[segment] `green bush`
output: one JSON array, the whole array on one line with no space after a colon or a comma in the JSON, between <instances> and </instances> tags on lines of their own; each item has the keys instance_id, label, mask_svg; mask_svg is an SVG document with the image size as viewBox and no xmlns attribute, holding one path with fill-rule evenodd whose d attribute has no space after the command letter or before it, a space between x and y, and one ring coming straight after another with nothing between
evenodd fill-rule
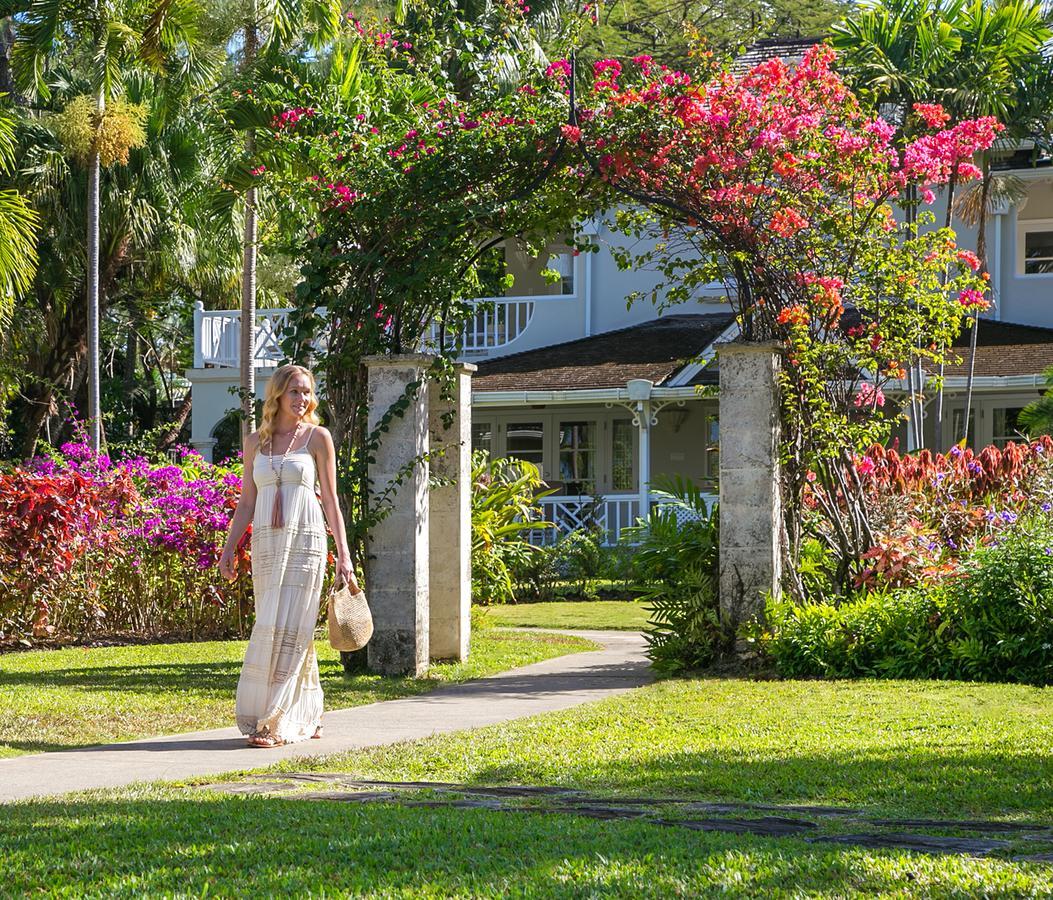
<instances>
[{"instance_id":1,"label":"green bush","mask_svg":"<svg viewBox=\"0 0 1053 900\"><path fill-rule=\"evenodd\" d=\"M513 569L522 566L539 550L523 538L527 532L550 526L540 521L541 509L536 504L537 499L553 492L540 490L545 485L536 466L528 462L512 459L491 459L486 451L475 451L473 455L472 490L472 584L473 600L483 604L514 601Z\"/></svg>"},{"instance_id":2,"label":"green bush","mask_svg":"<svg viewBox=\"0 0 1053 900\"><path fill-rule=\"evenodd\" d=\"M646 636L649 646L648 653L657 671L676 672L700 668L712 663L719 649L722 635L719 620L719 562L718 517L716 507L708 512L701 492L687 480L677 478L658 482L652 496L662 504L652 509L647 519L623 533L623 540L638 543L631 560L631 576L644 592L641 598L650 605L651 615Z\"/></svg>"},{"instance_id":3,"label":"green bush","mask_svg":"<svg viewBox=\"0 0 1053 900\"><path fill-rule=\"evenodd\" d=\"M1053 684L1053 527L1047 517L1023 520L999 533L998 542L977 550L965 559L957 576L936 586L868 592L847 599L837 606L819 602L798 606L786 601L767 604L767 625L756 634L780 673L787 676L858 677L916 677Z\"/></svg>"},{"instance_id":4,"label":"green bush","mask_svg":"<svg viewBox=\"0 0 1053 900\"><path fill-rule=\"evenodd\" d=\"M627 595L637 594L630 586L630 567L634 549L627 546L602 546L603 532L593 529L575 531L560 536L554 544L536 548L535 552L516 559L510 566L516 589L516 599L534 602L544 602L563 599L598 599L602 589L618 591Z\"/></svg>"}]
</instances>

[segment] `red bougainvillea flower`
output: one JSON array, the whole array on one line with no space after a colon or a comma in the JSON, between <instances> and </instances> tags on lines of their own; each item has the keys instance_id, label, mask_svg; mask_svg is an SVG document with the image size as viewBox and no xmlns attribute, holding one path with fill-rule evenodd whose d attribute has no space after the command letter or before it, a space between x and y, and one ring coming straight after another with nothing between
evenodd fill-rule
<instances>
[{"instance_id":1,"label":"red bougainvillea flower","mask_svg":"<svg viewBox=\"0 0 1053 900\"><path fill-rule=\"evenodd\" d=\"M860 386L854 398L853 403L856 408L869 407L883 407L885 403L885 396L881 388L870 382L863 382Z\"/></svg>"},{"instance_id":2,"label":"red bougainvillea flower","mask_svg":"<svg viewBox=\"0 0 1053 900\"><path fill-rule=\"evenodd\" d=\"M940 128L950 120L950 116L940 104L914 103L913 109L929 128L934 129Z\"/></svg>"},{"instance_id":3,"label":"red bougainvillea flower","mask_svg":"<svg viewBox=\"0 0 1053 900\"><path fill-rule=\"evenodd\" d=\"M958 301L961 306L967 309L978 308L982 311L987 309L989 305L982 292L974 289L968 289L960 292L958 297Z\"/></svg>"}]
</instances>

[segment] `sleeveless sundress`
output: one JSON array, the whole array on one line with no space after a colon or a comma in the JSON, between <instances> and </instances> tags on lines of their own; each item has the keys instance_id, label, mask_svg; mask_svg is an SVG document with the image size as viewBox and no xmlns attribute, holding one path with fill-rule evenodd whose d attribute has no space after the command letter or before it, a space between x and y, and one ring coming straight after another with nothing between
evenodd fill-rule
<instances>
[{"instance_id":1,"label":"sleeveless sundress","mask_svg":"<svg viewBox=\"0 0 1053 900\"><path fill-rule=\"evenodd\" d=\"M321 723L323 698L313 640L327 558L327 536L323 512L315 492L316 466L307 446L288 452L282 473L281 499L284 527L270 525L277 486L277 473L271 469L269 456L257 452L252 474L257 490L251 541L251 557L255 606L255 619L236 692L236 723L242 734L265 732L286 743L309 739Z\"/></svg>"}]
</instances>

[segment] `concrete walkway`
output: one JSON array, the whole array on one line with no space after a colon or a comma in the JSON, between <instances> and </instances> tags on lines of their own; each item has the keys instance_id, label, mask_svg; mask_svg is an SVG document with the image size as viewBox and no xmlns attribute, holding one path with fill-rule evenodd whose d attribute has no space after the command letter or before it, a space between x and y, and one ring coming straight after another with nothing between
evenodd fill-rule
<instances>
[{"instance_id":1,"label":"concrete walkway","mask_svg":"<svg viewBox=\"0 0 1053 900\"><path fill-rule=\"evenodd\" d=\"M430 735L479 727L571 707L612 696L648 683L653 677L644 653L646 642L640 633L609 631L568 631L602 645L602 650L566 655L482 679L441 688L419 696L324 713L325 738L271 749L249 748L235 727L167 736L112 745L29 755L0 760L0 803L79 790L125 786L136 782L182 779L261 767L282 759L313 757L422 738Z\"/></svg>"}]
</instances>

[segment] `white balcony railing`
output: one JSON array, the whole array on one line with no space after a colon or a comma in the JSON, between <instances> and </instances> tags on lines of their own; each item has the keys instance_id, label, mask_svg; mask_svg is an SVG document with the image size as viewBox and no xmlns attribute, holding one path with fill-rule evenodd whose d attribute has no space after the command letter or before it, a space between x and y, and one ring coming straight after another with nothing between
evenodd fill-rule
<instances>
[{"instance_id":1,"label":"white balcony railing","mask_svg":"<svg viewBox=\"0 0 1053 900\"><path fill-rule=\"evenodd\" d=\"M541 295L521 297L483 298L475 302L483 306L468 324L462 336L461 351L465 356L477 356L505 348L521 337L533 320L537 302L574 301L573 295ZM205 310L200 302L195 309L195 368L216 367L238 368L240 351L240 310ZM276 366L284 356L281 349L282 331L291 309L261 309L256 312L255 360L257 366L268 367ZM439 326L432 325L430 339L433 346L438 342ZM446 346L452 346L454 340L447 335Z\"/></svg>"},{"instance_id":2,"label":"white balcony railing","mask_svg":"<svg viewBox=\"0 0 1053 900\"><path fill-rule=\"evenodd\" d=\"M507 346L519 338L526 330L533 318L538 297L507 297L476 301L480 305L485 304L468 323L462 336L461 352L465 355L481 355ZM439 327L433 324L431 331L431 342L437 345L439 338ZM446 346L452 346L455 340L447 335ZM561 295L555 295L553 299L567 299Z\"/></svg>"},{"instance_id":3,"label":"white balcony railing","mask_svg":"<svg viewBox=\"0 0 1053 900\"><path fill-rule=\"evenodd\" d=\"M238 368L240 355L240 310L205 310L199 303L195 311L195 368L203 368L207 366ZM256 311L256 336L254 356L257 367L276 367L284 355L280 346L282 338L281 331L290 314L290 309L261 309Z\"/></svg>"}]
</instances>

